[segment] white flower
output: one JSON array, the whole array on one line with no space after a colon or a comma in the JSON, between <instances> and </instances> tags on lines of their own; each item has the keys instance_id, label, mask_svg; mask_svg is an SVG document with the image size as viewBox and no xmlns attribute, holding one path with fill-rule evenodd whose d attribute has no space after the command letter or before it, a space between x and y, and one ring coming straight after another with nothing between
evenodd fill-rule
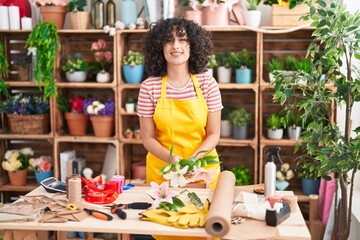
<instances>
[{"instance_id":1,"label":"white flower","mask_svg":"<svg viewBox=\"0 0 360 240\"><path fill-rule=\"evenodd\" d=\"M125 24L124 23L120 21L116 21L115 24L116 29L121 29L122 31L125 27Z\"/></svg>"},{"instance_id":2,"label":"white flower","mask_svg":"<svg viewBox=\"0 0 360 240\"><path fill-rule=\"evenodd\" d=\"M110 30L110 26L109 25L105 25L103 28L103 29L105 33L109 33Z\"/></svg>"},{"instance_id":3,"label":"white flower","mask_svg":"<svg viewBox=\"0 0 360 240\"><path fill-rule=\"evenodd\" d=\"M112 27L111 27L109 31L109 35L112 36L114 36L116 33L116 29Z\"/></svg>"},{"instance_id":4,"label":"white flower","mask_svg":"<svg viewBox=\"0 0 360 240\"><path fill-rule=\"evenodd\" d=\"M104 106L106 105L99 103L99 105L95 106L93 110L94 114L97 115L100 110L106 107Z\"/></svg>"},{"instance_id":5,"label":"white flower","mask_svg":"<svg viewBox=\"0 0 360 240\"><path fill-rule=\"evenodd\" d=\"M34 155L34 151L30 148L29 147L25 148L22 148L20 151L21 153L25 155L29 155L33 156Z\"/></svg>"},{"instance_id":6,"label":"white flower","mask_svg":"<svg viewBox=\"0 0 360 240\"><path fill-rule=\"evenodd\" d=\"M285 178L282 173L281 171L277 171L276 174L276 178L279 180L284 180Z\"/></svg>"},{"instance_id":7,"label":"white flower","mask_svg":"<svg viewBox=\"0 0 360 240\"><path fill-rule=\"evenodd\" d=\"M87 108L87 112L90 114L94 114L94 109L92 105L89 105Z\"/></svg>"},{"instance_id":8,"label":"white flower","mask_svg":"<svg viewBox=\"0 0 360 240\"><path fill-rule=\"evenodd\" d=\"M134 23L130 23L128 26L129 29L131 30L136 28L136 25Z\"/></svg>"},{"instance_id":9,"label":"white flower","mask_svg":"<svg viewBox=\"0 0 360 240\"><path fill-rule=\"evenodd\" d=\"M185 166L185 167L176 171L171 171L163 176L165 179L170 180L170 184L171 186L176 188L179 186L181 187L185 186L188 182L184 176L185 173L187 172L188 166Z\"/></svg>"},{"instance_id":10,"label":"white flower","mask_svg":"<svg viewBox=\"0 0 360 240\"><path fill-rule=\"evenodd\" d=\"M294 177L294 173L291 169L287 171L286 174L286 178L285 176L286 180L289 180L293 178Z\"/></svg>"},{"instance_id":11,"label":"white flower","mask_svg":"<svg viewBox=\"0 0 360 240\"><path fill-rule=\"evenodd\" d=\"M286 172L290 169L290 165L287 163L283 163L285 164L282 164L283 171Z\"/></svg>"},{"instance_id":12,"label":"white flower","mask_svg":"<svg viewBox=\"0 0 360 240\"><path fill-rule=\"evenodd\" d=\"M9 150L7 151L6 151L5 155L5 159L9 160L14 151L15 150Z\"/></svg>"}]
</instances>

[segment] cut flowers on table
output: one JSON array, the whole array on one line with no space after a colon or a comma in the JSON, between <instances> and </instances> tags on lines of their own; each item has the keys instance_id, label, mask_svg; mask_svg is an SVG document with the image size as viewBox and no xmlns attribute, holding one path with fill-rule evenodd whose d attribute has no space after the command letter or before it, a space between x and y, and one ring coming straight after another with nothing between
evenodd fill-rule
<instances>
[{"instance_id":1,"label":"cut flowers on table","mask_svg":"<svg viewBox=\"0 0 360 240\"><path fill-rule=\"evenodd\" d=\"M38 7L45 6L67 6L69 2L69 0L35 0L34 3L34 5Z\"/></svg>"},{"instance_id":2,"label":"cut flowers on table","mask_svg":"<svg viewBox=\"0 0 360 240\"><path fill-rule=\"evenodd\" d=\"M48 172L52 170L52 165L53 167L52 161L52 157L50 156L39 156L41 157L34 159L35 158L31 158L29 161L29 165L30 169L31 169L37 172Z\"/></svg>"},{"instance_id":3,"label":"cut flowers on table","mask_svg":"<svg viewBox=\"0 0 360 240\"><path fill-rule=\"evenodd\" d=\"M113 116L114 116L115 112L115 103L113 98L110 98L106 101L102 101L95 98L89 98L84 100L83 111L85 115L93 116L94 115Z\"/></svg>"},{"instance_id":4,"label":"cut flowers on table","mask_svg":"<svg viewBox=\"0 0 360 240\"><path fill-rule=\"evenodd\" d=\"M94 51L94 55L95 61L97 66L96 67L98 71L107 71L110 66L111 66L113 58L112 52L108 50L106 50L107 48L107 44L105 40L104 39L100 39L97 41L92 43L91 48L92 51Z\"/></svg>"},{"instance_id":5,"label":"cut flowers on table","mask_svg":"<svg viewBox=\"0 0 360 240\"><path fill-rule=\"evenodd\" d=\"M213 172L204 168L206 166L210 164L216 164L221 163L215 159L219 156L206 156L202 158L197 159L197 156L202 153L208 153L207 149L199 152L194 156L193 156L188 159L182 159L177 163L172 163L168 164L161 169L160 168L160 172L166 180L170 180L170 185L173 187L182 187L189 183L201 181L208 183L212 182L213 180L212 176ZM170 150L170 155L173 159L173 145Z\"/></svg>"},{"instance_id":6,"label":"cut flowers on table","mask_svg":"<svg viewBox=\"0 0 360 240\"><path fill-rule=\"evenodd\" d=\"M6 151L4 158L5 159L2 163L2 168L7 171L12 171L12 172L20 170L24 170L28 169L29 165L29 162L32 161L34 153L32 149L30 148L23 148L20 150L10 150Z\"/></svg>"},{"instance_id":7,"label":"cut flowers on table","mask_svg":"<svg viewBox=\"0 0 360 240\"><path fill-rule=\"evenodd\" d=\"M83 113L83 108L85 100L85 98L77 96L71 97L73 98L69 98L66 96L58 96L57 102L58 100L58 106L61 112L81 113Z\"/></svg>"},{"instance_id":8,"label":"cut flowers on table","mask_svg":"<svg viewBox=\"0 0 360 240\"><path fill-rule=\"evenodd\" d=\"M290 10L291 9L298 5L299 4L301 4L305 1L303 0L266 0L262 3L265 5L273 6L271 5L275 4L279 4L281 6L289 6Z\"/></svg>"},{"instance_id":9,"label":"cut flowers on table","mask_svg":"<svg viewBox=\"0 0 360 240\"><path fill-rule=\"evenodd\" d=\"M281 165L280 169L276 172L276 176L277 180L291 180L294 176L294 172L290 169L290 165L287 163L285 163Z\"/></svg>"},{"instance_id":10,"label":"cut flowers on table","mask_svg":"<svg viewBox=\"0 0 360 240\"><path fill-rule=\"evenodd\" d=\"M50 105L49 106L49 101L44 99L43 97L37 96L23 96L22 94L18 94L11 97L0 103L0 112L9 113L7 114L29 115L44 114L49 113Z\"/></svg>"}]
</instances>

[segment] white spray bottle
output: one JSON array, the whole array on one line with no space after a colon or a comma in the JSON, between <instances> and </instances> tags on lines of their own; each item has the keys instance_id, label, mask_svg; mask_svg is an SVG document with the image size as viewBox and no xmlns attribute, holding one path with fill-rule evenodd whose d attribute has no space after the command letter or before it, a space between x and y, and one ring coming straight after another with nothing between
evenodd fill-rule
<instances>
[{"instance_id":1,"label":"white spray bottle","mask_svg":"<svg viewBox=\"0 0 360 240\"><path fill-rule=\"evenodd\" d=\"M275 157L279 160L281 164L283 163L280 157L280 152L281 148L279 147L275 147L268 149L266 152L267 162L265 165L265 177L264 188L265 188L264 195L265 199L269 196L275 195L276 185L276 166L274 162L275 161Z\"/></svg>"}]
</instances>

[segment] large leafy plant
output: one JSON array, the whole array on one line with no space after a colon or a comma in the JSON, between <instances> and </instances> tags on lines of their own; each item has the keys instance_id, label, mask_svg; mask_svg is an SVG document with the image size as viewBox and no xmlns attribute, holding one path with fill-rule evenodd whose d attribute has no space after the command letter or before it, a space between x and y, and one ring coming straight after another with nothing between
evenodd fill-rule
<instances>
[{"instance_id":1,"label":"large leafy plant","mask_svg":"<svg viewBox=\"0 0 360 240\"><path fill-rule=\"evenodd\" d=\"M57 95L57 90L54 77L54 69L55 57L60 48L56 26L53 22L44 22L40 21L33 29L28 38L26 43L26 47L36 48L36 56L34 76L37 84L40 87L44 86L44 97L46 98Z\"/></svg>"},{"instance_id":2,"label":"large leafy plant","mask_svg":"<svg viewBox=\"0 0 360 240\"><path fill-rule=\"evenodd\" d=\"M8 88L6 83L5 82L5 77L8 71L8 63L5 55L5 51L3 43L0 40L0 94L2 94L6 96L9 96Z\"/></svg>"},{"instance_id":3,"label":"large leafy plant","mask_svg":"<svg viewBox=\"0 0 360 240\"><path fill-rule=\"evenodd\" d=\"M335 205L335 218L334 231L336 239L348 239L350 228L353 188L355 174L360 167L360 126L351 126L351 115L354 102L360 101L360 88L359 71L353 63L354 58L360 59L360 12L351 14L337 1L327 2L323 0L312 1L307 0L310 10L310 15L304 18L313 20L312 26L316 28L313 33L314 41L309 45L307 56L312 60L311 69L308 74L304 71L292 72L279 71L276 75L274 99L282 104L286 103L302 112L302 120L309 123L301 136L302 142L301 148L316 161L320 161L321 165L317 174L329 180L328 174L333 172L336 182L335 202L341 201ZM339 125L332 120L331 106L333 102L338 105L343 105L345 112L344 120L345 124L345 132L340 131ZM323 69L327 69L325 78L321 77ZM304 80L308 83L305 86L298 83Z\"/></svg>"}]
</instances>

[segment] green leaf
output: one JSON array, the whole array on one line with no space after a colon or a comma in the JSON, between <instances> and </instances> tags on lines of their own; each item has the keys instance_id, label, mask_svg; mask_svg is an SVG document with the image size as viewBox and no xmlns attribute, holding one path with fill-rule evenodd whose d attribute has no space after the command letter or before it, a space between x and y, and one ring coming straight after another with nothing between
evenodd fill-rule
<instances>
[{"instance_id":1,"label":"green leaf","mask_svg":"<svg viewBox=\"0 0 360 240\"><path fill-rule=\"evenodd\" d=\"M175 205L179 207L184 207L185 205L182 200L181 200L177 197L172 197L173 203Z\"/></svg>"}]
</instances>

